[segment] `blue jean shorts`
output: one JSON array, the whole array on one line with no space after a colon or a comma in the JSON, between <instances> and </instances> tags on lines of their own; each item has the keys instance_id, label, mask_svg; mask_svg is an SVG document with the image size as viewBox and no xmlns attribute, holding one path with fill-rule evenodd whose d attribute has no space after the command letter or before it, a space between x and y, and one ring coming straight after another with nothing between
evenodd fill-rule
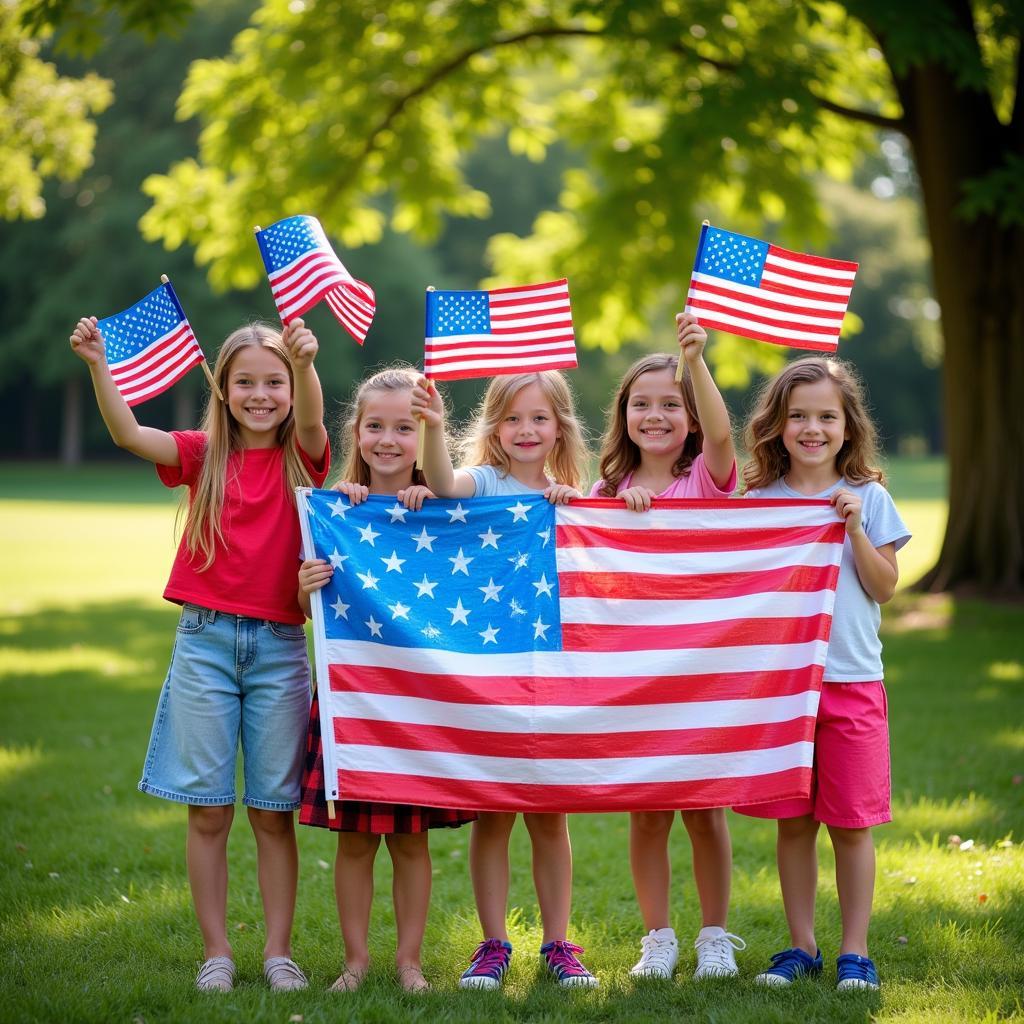
<instances>
[{"instance_id":1,"label":"blue jean shorts","mask_svg":"<svg viewBox=\"0 0 1024 1024\"><path fill-rule=\"evenodd\" d=\"M169 669L161 692L139 789L162 798L192 805L231 805L236 799L235 781L238 746L241 739L244 774L243 804L260 809L286 812L300 807L300 781L310 698L310 677L305 634L302 626L249 618L186 604L182 609Z\"/></svg>"}]
</instances>

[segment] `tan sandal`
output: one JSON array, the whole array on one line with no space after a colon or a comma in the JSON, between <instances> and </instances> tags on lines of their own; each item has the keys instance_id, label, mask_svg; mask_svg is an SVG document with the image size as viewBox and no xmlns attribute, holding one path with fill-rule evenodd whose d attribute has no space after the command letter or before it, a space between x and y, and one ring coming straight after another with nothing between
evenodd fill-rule
<instances>
[{"instance_id":1,"label":"tan sandal","mask_svg":"<svg viewBox=\"0 0 1024 1024\"><path fill-rule=\"evenodd\" d=\"M358 971L352 970L345 968L328 990L332 992L354 992L360 988L368 972L368 968Z\"/></svg>"},{"instance_id":2,"label":"tan sandal","mask_svg":"<svg viewBox=\"0 0 1024 1024\"><path fill-rule=\"evenodd\" d=\"M208 958L200 968L196 977L195 986L198 991L221 992L232 991L235 973L235 965L231 957L224 955Z\"/></svg>"},{"instance_id":3,"label":"tan sandal","mask_svg":"<svg viewBox=\"0 0 1024 1024\"><path fill-rule=\"evenodd\" d=\"M423 993L431 991L431 985L424 976L420 968L412 965L407 965L397 969L398 983L405 992L413 994Z\"/></svg>"}]
</instances>

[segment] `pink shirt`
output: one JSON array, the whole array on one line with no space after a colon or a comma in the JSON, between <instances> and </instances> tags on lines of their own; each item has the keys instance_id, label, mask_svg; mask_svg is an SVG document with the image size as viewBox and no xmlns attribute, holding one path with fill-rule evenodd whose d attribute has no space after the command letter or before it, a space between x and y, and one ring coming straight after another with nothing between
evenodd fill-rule
<instances>
[{"instance_id":1,"label":"pink shirt","mask_svg":"<svg viewBox=\"0 0 1024 1024\"><path fill-rule=\"evenodd\" d=\"M734 460L726 488L719 488L711 476L706 466L703 454L698 454L691 464L690 471L687 475L678 477L662 492L655 497L660 498L727 498L731 496L737 485L737 468ZM617 494L630 486L633 474L629 473L618 485ZM591 489L590 496L596 497L604 481L599 479Z\"/></svg>"},{"instance_id":2,"label":"pink shirt","mask_svg":"<svg viewBox=\"0 0 1024 1024\"><path fill-rule=\"evenodd\" d=\"M289 491L284 473L284 448L248 449L229 454L221 524L226 543L216 542L213 564L200 572L204 559L198 552L192 560L183 535L163 597L177 603L190 603L228 613L286 623L303 624L306 619L297 601L298 554L301 550L300 530L293 494ZM161 481L168 487L187 485L192 499L204 458L207 437L202 431L174 431L181 467L156 466ZM329 446L317 467L300 448L300 456L316 487L323 485L330 464Z\"/></svg>"}]
</instances>

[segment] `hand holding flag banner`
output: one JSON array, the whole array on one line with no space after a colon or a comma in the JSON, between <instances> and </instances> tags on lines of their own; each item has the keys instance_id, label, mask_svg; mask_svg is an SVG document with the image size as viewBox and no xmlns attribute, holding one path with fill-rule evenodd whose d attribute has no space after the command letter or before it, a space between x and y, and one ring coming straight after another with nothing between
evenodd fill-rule
<instances>
[{"instance_id":1,"label":"hand holding flag banner","mask_svg":"<svg viewBox=\"0 0 1024 1024\"><path fill-rule=\"evenodd\" d=\"M684 310L697 316L701 325L749 338L804 349L835 351L858 267L858 263L798 253L704 223L702 228Z\"/></svg>"},{"instance_id":2,"label":"hand holding flag banner","mask_svg":"<svg viewBox=\"0 0 1024 1024\"><path fill-rule=\"evenodd\" d=\"M107 362L115 385L129 406L140 404L164 392L196 365L205 365L204 356L170 282L166 281L141 300L122 312L97 321L97 328L103 337Z\"/></svg>"},{"instance_id":3,"label":"hand holding flag banner","mask_svg":"<svg viewBox=\"0 0 1024 1024\"><path fill-rule=\"evenodd\" d=\"M828 502L747 500L662 501L641 516L613 501L588 499L554 507L539 495L428 501L413 513L390 497L372 496L356 507L336 492L315 490L298 501L306 557L329 560L335 571L327 587L313 595L314 636L323 739L326 797L506 811L593 811L714 807L807 795L810 786L814 727L845 529Z\"/></svg>"},{"instance_id":4,"label":"hand holding flag banner","mask_svg":"<svg viewBox=\"0 0 1024 1024\"><path fill-rule=\"evenodd\" d=\"M577 361L567 279L551 282L481 291L457 291L431 290L427 291L424 372L429 379L462 379L577 367Z\"/></svg>"},{"instance_id":5,"label":"hand holding flag banner","mask_svg":"<svg viewBox=\"0 0 1024 1024\"><path fill-rule=\"evenodd\" d=\"M287 324L323 299L337 320L360 345L364 341L375 313L375 294L369 285L352 277L334 252L317 218L305 214L282 219L265 229L256 228L256 238L268 275L273 295L282 323Z\"/></svg>"}]
</instances>

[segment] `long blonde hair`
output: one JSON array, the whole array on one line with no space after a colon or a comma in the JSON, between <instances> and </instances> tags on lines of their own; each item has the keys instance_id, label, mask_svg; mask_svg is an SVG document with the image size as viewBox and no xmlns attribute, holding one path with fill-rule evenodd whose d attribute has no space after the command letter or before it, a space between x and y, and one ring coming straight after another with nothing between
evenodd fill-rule
<instances>
[{"instance_id":1,"label":"long blonde hair","mask_svg":"<svg viewBox=\"0 0 1024 1024\"><path fill-rule=\"evenodd\" d=\"M635 361L626 372L615 394L606 431L602 439L599 467L602 484L599 495L614 498L622 481L641 465L641 451L628 435L627 410L630 392L639 377L644 373L670 370L674 377L678 364L678 355L657 353L645 356ZM686 438L679 456L672 467L673 477L688 476L694 459L703 451L703 437L690 375L686 373L679 385L683 405L692 429Z\"/></svg>"},{"instance_id":2,"label":"long blonde hair","mask_svg":"<svg viewBox=\"0 0 1024 1024\"><path fill-rule=\"evenodd\" d=\"M294 375L288 353L277 330L259 322L246 325L233 332L222 344L213 371L213 377L226 400L220 401L211 389L200 429L207 434L206 451L191 500L186 492L182 499L183 507L188 503L184 535L190 558L199 554L204 560L199 571L204 571L212 565L217 543L226 544L221 523L229 457L234 452L244 451L239 428L227 405L228 375L234 358L243 348L257 346L271 350L287 368L291 396L294 395ZM311 486L312 480L301 459L296 442L293 408L277 430L277 444L284 449L284 471L289 492L300 486Z\"/></svg>"},{"instance_id":3,"label":"long blonde hair","mask_svg":"<svg viewBox=\"0 0 1024 1024\"><path fill-rule=\"evenodd\" d=\"M795 360L762 386L745 429L745 441L756 472L745 478L746 489L750 490L766 486L784 476L789 471L789 456L781 439L787 420L791 393L797 385L832 381L839 391L845 416L848 436L835 457L836 471L850 483L859 484L875 481L885 485L885 476L879 464L880 459L877 432L868 410L861 381L850 364L838 359L813 356Z\"/></svg>"},{"instance_id":4,"label":"long blonde hair","mask_svg":"<svg viewBox=\"0 0 1024 1024\"><path fill-rule=\"evenodd\" d=\"M498 429L515 397L523 388L536 383L549 402L556 418L560 433L546 461L545 470L556 483L568 485L578 489L582 482L582 468L588 459L588 447L583 429L576 415L572 391L564 375L555 369L492 378L467 430L458 446L464 466L490 465L506 476L511 470L511 461L499 442Z\"/></svg>"},{"instance_id":5,"label":"long blonde hair","mask_svg":"<svg viewBox=\"0 0 1024 1024\"><path fill-rule=\"evenodd\" d=\"M370 468L360 453L358 443L358 430L370 395L376 392L412 391L420 374L409 365L399 363L382 369L363 381L357 388L341 431L340 446L344 453L344 462L339 481L361 484L368 487L371 481ZM422 471L414 467L412 475L412 484L424 484Z\"/></svg>"}]
</instances>

